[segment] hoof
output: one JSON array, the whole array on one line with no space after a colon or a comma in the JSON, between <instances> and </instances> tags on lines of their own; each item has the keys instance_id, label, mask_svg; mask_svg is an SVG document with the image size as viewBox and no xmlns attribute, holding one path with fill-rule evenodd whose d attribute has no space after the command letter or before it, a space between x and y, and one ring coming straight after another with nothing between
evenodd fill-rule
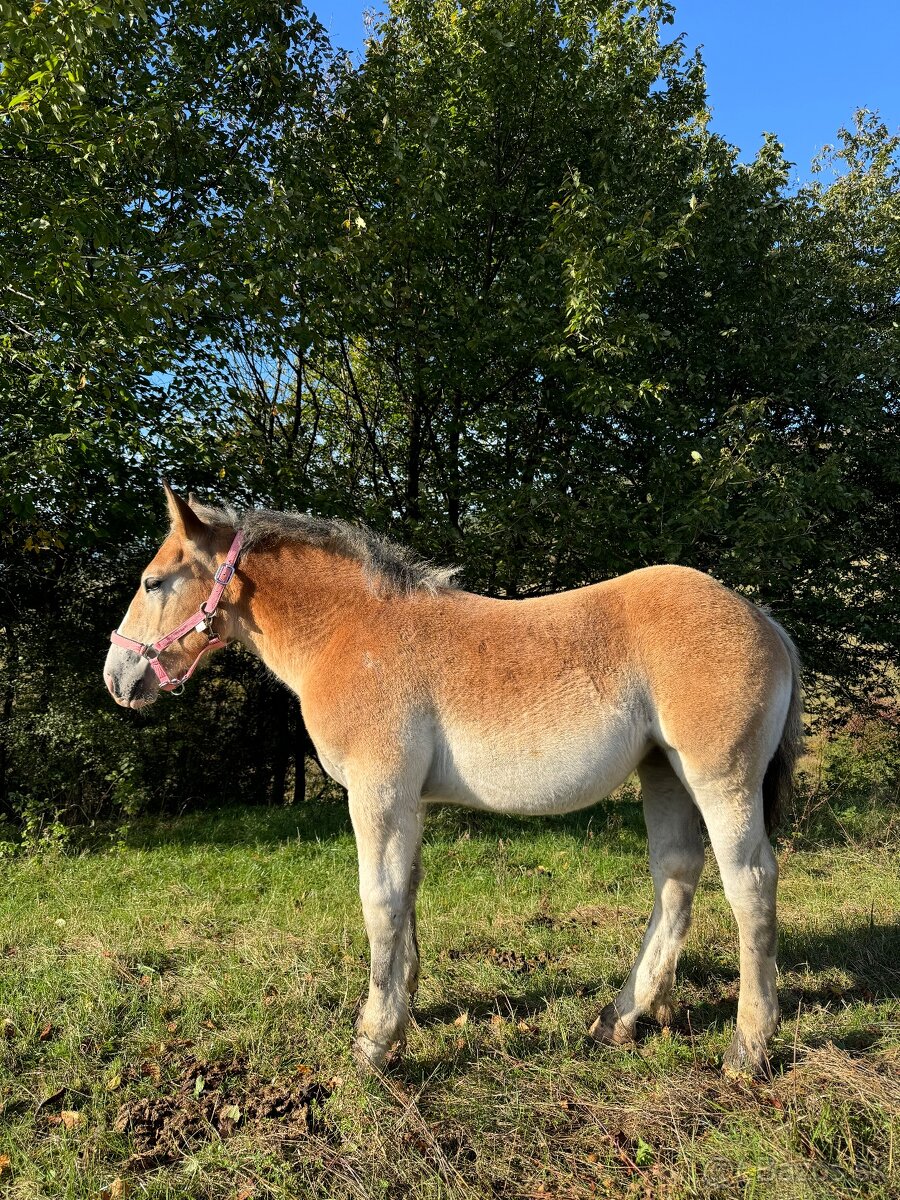
<instances>
[{"instance_id":1,"label":"hoof","mask_svg":"<svg viewBox=\"0 0 900 1200\"><path fill-rule=\"evenodd\" d=\"M772 1079L772 1070L767 1054L765 1041L747 1036L738 1029L735 1033L730 1046L723 1060L723 1073L733 1078Z\"/></svg>"},{"instance_id":2,"label":"hoof","mask_svg":"<svg viewBox=\"0 0 900 1200\"><path fill-rule=\"evenodd\" d=\"M352 1052L358 1066L365 1072L379 1072L384 1068L392 1047L388 1044L377 1043L373 1041L364 1034L359 1034L353 1041L351 1046Z\"/></svg>"},{"instance_id":3,"label":"hoof","mask_svg":"<svg viewBox=\"0 0 900 1200\"><path fill-rule=\"evenodd\" d=\"M614 1004L609 1004L603 1010L600 1015L590 1027L589 1033L592 1038L600 1043L620 1046L632 1043L634 1039L631 1032L619 1017Z\"/></svg>"}]
</instances>

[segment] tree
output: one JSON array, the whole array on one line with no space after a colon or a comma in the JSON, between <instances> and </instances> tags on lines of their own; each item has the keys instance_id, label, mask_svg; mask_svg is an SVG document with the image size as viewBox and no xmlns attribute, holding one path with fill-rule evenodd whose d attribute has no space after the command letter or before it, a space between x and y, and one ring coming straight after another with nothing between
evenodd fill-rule
<instances>
[{"instance_id":1,"label":"tree","mask_svg":"<svg viewBox=\"0 0 900 1200\"><path fill-rule=\"evenodd\" d=\"M0 594L5 733L16 748L0 762L0 804L33 791L44 800L64 798L98 811L115 791L114 779L136 776L127 745L113 737L94 682L98 651L155 536L159 472L180 478L195 471L173 434L203 408L203 400L174 394L166 384L174 373L204 389L201 370L221 361L226 333L242 320L252 295L266 312L277 304L266 288L266 259L258 253L277 226L268 162L285 128L313 120L326 87L328 49L319 26L300 5L208 3L174 0L146 12L140 2L69 0L64 4L0 5L3 59L0 81L0 476L2 500ZM65 736L67 726L88 761L80 783ZM259 697L266 689L248 676L245 685Z\"/></svg>"},{"instance_id":2,"label":"tree","mask_svg":"<svg viewBox=\"0 0 900 1200\"><path fill-rule=\"evenodd\" d=\"M897 206L896 143L873 118L844 138L845 177L790 193L784 153L773 137L749 165L709 130L702 64L662 35L673 14L669 4L557 4L526 0L502 6L399 0L372 32L364 62L340 75L328 117L319 209L331 242L288 263L288 277L324 298L323 310L282 326L280 343L255 342L259 363L227 397L240 397L258 465L249 489L330 512L364 516L439 557L461 560L469 585L513 597L573 586L655 561L679 561L711 571L774 609L799 637L810 672L849 703L890 686L895 628L897 273L891 226ZM245 441L237 437L226 474L246 470ZM285 193L298 155L290 150L283 160ZM289 205L284 216L300 230L307 212Z\"/></svg>"},{"instance_id":3,"label":"tree","mask_svg":"<svg viewBox=\"0 0 900 1200\"><path fill-rule=\"evenodd\" d=\"M90 813L149 803L148 765L166 728L161 804L213 801L236 775L245 798L280 795L303 753L298 712L238 655L224 657L205 675L191 715L230 731L235 759L209 758L174 705L134 729L109 715L95 677L99 649L155 536L150 510L159 472L210 497L361 518L438 558L460 563L468 586L511 598L545 593L665 560L697 565L770 606L800 641L817 703L858 704L889 688L897 665L898 140L865 113L833 153L839 174L791 192L783 152L773 137L749 165L709 129L703 65L673 33L670 4L621 0L397 0L373 25L362 63L334 54L301 6L172 0L145 13L136 2L67 0L57 5L0 4L0 350L2 525L6 757L0 764L8 811L77 804Z\"/></svg>"}]
</instances>

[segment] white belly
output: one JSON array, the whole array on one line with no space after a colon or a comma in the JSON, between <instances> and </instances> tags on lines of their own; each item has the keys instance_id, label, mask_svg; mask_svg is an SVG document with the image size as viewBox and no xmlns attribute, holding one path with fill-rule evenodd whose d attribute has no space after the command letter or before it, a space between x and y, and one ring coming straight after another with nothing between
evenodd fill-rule
<instances>
[{"instance_id":1,"label":"white belly","mask_svg":"<svg viewBox=\"0 0 900 1200\"><path fill-rule=\"evenodd\" d=\"M625 780L646 752L649 742L645 718L632 706L616 711L606 710L602 718L578 722L577 727L550 729L535 721L531 737L522 722L509 732L496 728L488 735L461 728L444 728L436 730L434 758L423 789L425 801L447 802L484 810L525 815L565 813L596 803Z\"/></svg>"}]
</instances>

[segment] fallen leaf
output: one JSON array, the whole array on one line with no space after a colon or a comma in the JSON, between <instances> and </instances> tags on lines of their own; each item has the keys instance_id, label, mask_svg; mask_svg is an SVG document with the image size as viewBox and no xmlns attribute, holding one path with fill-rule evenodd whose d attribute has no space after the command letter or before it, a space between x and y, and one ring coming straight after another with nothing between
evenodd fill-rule
<instances>
[{"instance_id":1,"label":"fallen leaf","mask_svg":"<svg viewBox=\"0 0 900 1200\"><path fill-rule=\"evenodd\" d=\"M125 1200L131 1193L132 1188L130 1183L121 1177L116 1177L108 1187L101 1190L100 1195L100 1200Z\"/></svg>"},{"instance_id":2,"label":"fallen leaf","mask_svg":"<svg viewBox=\"0 0 900 1200\"><path fill-rule=\"evenodd\" d=\"M469 1018L468 1011L464 1011L453 1021L454 1025L460 1027L467 1025Z\"/></svg>"},{"instance_id":3,"label":"fallen leaf","mask_svg":"<svg viewBox=\"0 0 900 1200\"><path fill-rule=\"evenodd\" d=\"M78 1111L72 1110L62 1110L60 1114L60 1121L67 1130L71 1130L80 1124L83 1115Z\"/></svg>"},{"instance_id":4,"label":"fallen leaf","mask_svg":"<svg viewBox=\"0 0 900 1200\"><path fill-rule=\"evenodd\" d=\"M161 1069L158 1063L147 1060L141 1063L140 1070L141 1074L151 1079L154 1083L159 1084L161 1079Z\"/></svg>"},{"instance_id":5,"label":"fallen leaf","mask_svg":"<svg viewBox=\"0 0 900 1200\"><path fill-rule=\"evenodd\" d=\"M52 1024L48 1024L40 1031L38 1038L39 1041L45 1041L49 1039L53 1032L53 1028Z\"/></svg>"},{"instance_id":6,"label":"fallen leaf","mask_svg":"<svg viewBox=\"0 0 900 1200\"><path fill-rule=\"evenodd\" d=\"M0 1179L8 1172L11 1172L11 1161L9 1155L3 1153L0 1157Z\"/></svg>"},{"instance_id":7,"label":"fallen leaf","mask_svg":"<svg viewBox=\"0 0 900 1200\"><path fill-rule=\"evenodd\" d=\"M116 1090L120 1087L122 1080L119 1074L113 1075L107 1080L106 1085L107 1090L112 1091Z\"/></svg>"},{"instance_id":8,"label":"fallen leaf","mask_svg":"<svg viewBox=\"0 0 900 1200\"><path fill-rule=\"evenodd\" d=\"M253 1195L254 1195L252 1187L249 1186L241 1189L236 1195L235 1200L252 1200Z\"/></svg>"}]
</instances>

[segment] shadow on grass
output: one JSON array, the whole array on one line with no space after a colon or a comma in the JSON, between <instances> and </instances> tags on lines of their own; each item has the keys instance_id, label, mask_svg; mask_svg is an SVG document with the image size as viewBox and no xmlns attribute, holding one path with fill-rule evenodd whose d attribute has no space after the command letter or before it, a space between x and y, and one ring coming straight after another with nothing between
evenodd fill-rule
<instances>
[{"instance_id":1,"label":"shadow on grass","mask_svg":"<svg viewBox=\"0 0 900 1200\"><path fill-rule=\"evenodd\" d=\"M351 836L352 830L345 795L335 792L334 796L287 807L242 806L203 811L170 817L136 819L122 832L121 841L130 848L146 850L171 846L188 847L195 846L276 845L294 840L325 841ZM596 837L603 843L639 852L647 843L640 806L613 798L577 813L550 817L510 817L438 805L429 811L425 835L425 843L475 837L513 842L556 831L582 840ZM96 848L104 848L107 843L98 842Z\"/></svg>"},{"instance_id":2,"label":"shadow on grass","mask_svg":"<svg viewBox=\"0 0 900 1200\"><path fill-rule=\"evenodd\" d=\"M787 932L782 936L778 957L780 975L779 990L785 997L812 1001L814 995L833 1000L846 996L849 1000L900 998L900 921L885 923L860 922L835 933ZM734 970L718 956L705 955L689 948L680 959L677 977L701 990L720 992L727 988L737 996L737 930L734 934ZM794 977L800 974L814 974L841 972L849 981L812 981L808 987L796 983Z\"/></svg>"},{"instance_id":3,"label":"shadow on grass","mask_svg":"<svg viewBox=\"0 0 900 1200\"><path fill-rule=\"evenodd\" d=\"M168 818L144 818L135 820L124 830L121 840L128 848L150 850L174 846L185 848L200 846L274 846L296 840L307 841L328 841L351 836L352 832L346 801L334 799L310 802L289 807L244 806L197 812Z\"/></svg>"},{"instance_id":4,"label":"shadow on grass","mask_svg":"<svg viewBox=\"0 0 900 1200\"><path fill-rule=\"evenodd\" d=\"M835 932L823 933L788 931L782 936L779 954L779 998L785 1018L799 1009L821 1008L848 1003L867 1003L900 998L900 921L884 923L860 922ZM702 1002L691 1005L692 1019L701 1024L709 1017L711 1024L720 1013L736 1013L738 986L737 966L733 972L719 958L688 950L679 962L678 979L693 986L700 994ZM814 977L807 982L801 978L806 975ZM830 974L840 979L820 978ZM737 935L735 930L735 959L737 950Z\"/></svg>"},{"instance_id":5,"label":"shadow on grass","mask_svg":"<svg viewBox=\"0 0 900 1200\"><path fill-rule=\"evenodd\" d=\"M846 994L854 999L900 998L900 919L888 922L860 921L835 931L823 932L789 931L783 936L780 957L782 976L807 970L813 973L836 969L849 977L849 985L826 985L826 991L832 1000Z\"/></svg>"},{"instance_id":6,"label":"shadow on grass","mask_svg":"<svg viewBox=\"0 0 900 1200\"><path fill-rule=\"evenodd\" d=\"M788 955L783 957L782 981L779 992L785 1026L793 1021L800 1011L838 1009L846 1005L896 999L900 993L900 923L884 924L861 923L831 935L793 935L786 939ZM470 1022L487 1023L495 1014L515 1023L532 1021L542 1013L549 1002L562 996L596 997L598 1009L615 994L622 979L600 979L594 984L542 976L536 972L528 988L476 998L462 994L414 1011L416 1022L421 1028L452 1024L464 1010ZM715 1028L728 1033L736 1020L738 979L716 958L688 951L682 959L678 981L689 983L698 993L689 1005L680 1000L677 986L673 1031L688 1041ZM852 1030L805 1034L801 1040L804 1050L830 1044L850 1054L861 1054L884 1039L884 1025L874 1022ZM466 1070L470 1055L463 1051L449 1059L412 1060L403 1071L410 1081ZM850 980L844 987L814 979L807 985L789 978L798 971L811 974L832 972L837 968ZM772 1067L777 1071L791 1066L794 1053L787 1049L772 1056ZM651 1022L639 1023L637 1043L659 1036L659 1027ZM535 1044L535 1055L547 1054L546 1038ZM585 1034L585 1053L596 1046Z\"/></svg>"}]
</instances>

